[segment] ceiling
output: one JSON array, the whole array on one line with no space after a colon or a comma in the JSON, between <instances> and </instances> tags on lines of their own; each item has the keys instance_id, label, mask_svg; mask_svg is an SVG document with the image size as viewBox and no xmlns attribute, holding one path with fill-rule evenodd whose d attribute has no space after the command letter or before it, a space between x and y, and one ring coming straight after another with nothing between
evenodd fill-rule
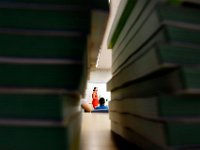
<instances>
[{"instance_id":1,"label":"ceiling","mask_svg":"<svg viewBox=\"0 0 200 150\"><path fill-rule=\"evenodd\" d=\"M105 31L104 36L102 43L102 45L100 49L98 50L98 54L96 62L96 69L102 69L100 70L104 69L106 70L111 69L112 56L111 53L112 55L112 50L107 48L107 41L109 34L112 24L113 20L114 20L115 16L120 0L111 0L110 3L110 12L108 20Z\"/></svg>"}]
</instances>

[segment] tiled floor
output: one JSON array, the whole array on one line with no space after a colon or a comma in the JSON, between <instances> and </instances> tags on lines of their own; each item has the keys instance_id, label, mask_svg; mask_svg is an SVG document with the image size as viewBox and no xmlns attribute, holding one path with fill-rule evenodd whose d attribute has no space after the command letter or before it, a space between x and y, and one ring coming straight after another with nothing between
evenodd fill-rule
<instances>
[{"instance_id":1,"label":"tiled floor","mask_svg":"<svg viewBox=\"0 0 200 150\"><path fill-rule=\"evenodd\" d=\"M116 146L111 134L110 127L110 122L108 113L83 113L82 119L82 123L81 142L81 149L79 150L118 150L117 146Z\"/></svg>"}]
</instances>

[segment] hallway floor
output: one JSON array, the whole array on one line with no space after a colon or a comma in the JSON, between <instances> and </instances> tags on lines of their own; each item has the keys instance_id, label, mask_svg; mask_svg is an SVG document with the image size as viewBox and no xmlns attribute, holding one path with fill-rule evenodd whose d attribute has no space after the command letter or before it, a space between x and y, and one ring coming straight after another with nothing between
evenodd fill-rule
<instances>
[{"instance_id":1,"label":"hallway floor","mask_svg":"<svg viewBox=\"0 0 200 150\"><path fill-rule=\"evenodd\" d=\"M82 124L81 137L81 141L80 150L120 150L124 149L128 150L129 149L129 145L126 145L129 143L124 144L125 143L121 141L123 140L117 140L115 136L113 136L113 135L110 128L111 126L108 113L83 113L82 118ZM124 145L120 145L123 143ZM139 149L135 149L133 150L137 150Z\"/></svg>"},{"instance_id":2,"label":"hallway floor","mask_svg":"<svg viewBox=\"0 0 200 150\"><path fill-rule=\"evenodd\" d=\"M81 141L81 149L79 150L118 150L117 146L116 146L111 134L110 127L109 113L83 113L82 118L82 122Z\"/></svg>"}]
</instances>

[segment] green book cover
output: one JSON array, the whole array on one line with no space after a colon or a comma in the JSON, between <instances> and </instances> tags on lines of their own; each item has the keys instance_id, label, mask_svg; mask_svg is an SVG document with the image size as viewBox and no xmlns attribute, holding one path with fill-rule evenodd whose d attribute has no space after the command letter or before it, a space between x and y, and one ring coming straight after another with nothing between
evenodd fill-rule
<instances>
[{"instance_id":1,"label":"green book cover","mask_svg":"<svg viewBox=\"0 0 200 150\"><path fill-rule=\"evenodd\" d=\"M142 149L157 150L169 150L157 145L145 137L139 134L135 131L129 128L125 127L119 123L111 120L111 131L119 136L132 143L138 147Z\"/></svg>"},{"instance_id":2,"label":"green book cover","mask_svg":"<svg viewBox=\"0 0 200 150\"><path fill-rule=\"evenodd\" d=\"M87 33L89 30L90 19L90 15L89 11L85 8L85 9L81 8L73 10L73 9L56 10L44 8L39 9L37 8L33 9L29 8L1 8L0 6L0 28L13 28L28 29L32 29L47 30L45 31L52 30L59 30L63 31L67 30L78 31Z\"/></svg>"},{"instance_id":3,"label":"green book cover","mask_svg":"<svg viewBox=\"0 0 200 150\"><path fill-rule=\"evenodd\" d=\"M172 147L181 146L186 147L184 146L189 146L200 145L199 137L200 135L200 123L198 118L195 122L190 122L190 119L182 121L178 120L172 121L166 120L168 121L158 120L153 120L139 117L128 114L119 113L115 112L111 112L110 111L109 116L111 120L118 123L122 126L130 129L136 132L140 135L141 135L157 145L166 149Z\"/></svg>"},{"instance_id":4,"label":"green book cover","mask_svg":"<svg viewBox=\"0 0 200 150\"><path fill-rule=\"evenodd\" d=\"M3 39L0 43L1 47L0 55L5 55L19 57L23 57L56 58L66 58L81 59L87 49L88 39L88 35L90 40L91 40L95 50L100 46L105 28L108 18L109 7L107 0L103 0L99 1L95 0L90 1L70 0L61 0L57 1L53 0L47 0L41 1L37 0L29 1L24 0L10 1L5 0L0 2L0 39Z\"/></svg>"},{"instance_id":5,"label":"green book cover","mask_svg":"<svg viewBox=\"0 0 200 150\"><path fill-rule=\"evenodd\" d=\"M22 88L26 87L41 88L54 88L73 89L77 90L79 87L81 76L83 70L82 65L60 65L40 64L17 64L1 63L0 65L1 69L0 73L1 75L0 82L0 86L3 87L15 87Z\"/></svg>"},{"instance_id":6,"label":"green book cover","mask_svg":"<svg viewBox=\"0 0 200 150\"><path fill-rule=\"evenodd\" d=\"M197 67L181 67L179 68L171 69L171 71L163 71L165 72L153 74L147 77L130 83L122 86L120 88L114 89L110 88L107 90L111 91L111 100L117 100L126 98L137 97L151 97L160 94L164 93L165 94L177 94L181 95L186 94L188 95L193 94L197 95L199 94L200 84L200 78L199 80L200 73L200 69Z\"/></svg>"},{"instance_id":7,"label":"green book cover","mask_svg":"<svg viewBox=\"0 0 200 150\"><path fill-rule=\"evenodd\" d=\"M122 113L127 113L147 118L171 117L196 117L200 116L200 112L198 108L200 107L200 105L199 96L195 96L191 95L187 96L167 95L160 95L156 97L156 96L148 98L129 98L121 100L113 100L109 102L109 111L112 111Z\"/></svg>"},{"instance_id":8,"label":"green book cover","mask_svg":"<svg viewBox=\"0 0 200 150\"><path fill-rule=\"evenodd\" d=\"M91 8L93 9L97 9L105 11L109 10L108 9L108 1L106 0L100 0L102 1L96 0L87 1L77 0L3 0L1 1L3 4L7 4L7 3L16 5L19 4L23 5L24 4L31 4L48 5L46 4L51 5L60 5L62 9L63 7L61 6L68 6L66 7L71 6L69 7L74 8L74 6L78 6L87 8L87 9Z\"/></svg>"},{"instance_id":9,"label":"green book cover","mask_svg":"<svg viewBox=\"0 0 200 150\"><path fill-rule=\"evenodd\" d=\"M80 143L79 145L80 139L81 115L81 113L80 113L72 119L70 121L67 125L65 125L60 122L51 122L38 120L38 121L25 120L11 121L7 120L5 121L0 119L0 130L1 134L0 139L0 145L1 149L18 150L36 150L34 149L41 150L47 149L50 150L63 150L65 149L70 150L79 149Z\"/></svg>"},{"instance_id":10,"label":"green book cover","mask_svg":"<svg viewBox=\"0 0 200 150\"><path fill-rule=\"evenodd\" d=\"M160 31L162 27L166 25L171 26L175 29L169 29L168 33L170 36L169 40L176 40L173 42L185 42L189 44L194 43L194 44L198 44L199 42L197 37L199 36L198 31L199 33L198 27L196 28L194 27L199 25L200 15L193 15L195 14L199 14L200 12L198 10L194 9L182 8L183 7L178 8L170 6L161 5L157 5L158 8L147 16L146 15L147 18L143 24L138 24L139 29L135 30L136 26L137 25L133 26L129 32L130 36L127 35L126 38L130 37L130 39L127 39L123 41L119 48L113 49L112 62L113 66L112 67L112 73L114 74L120 66L121 67L126 62L130 59L130 56L135 54L151 40ZM183 34L188 34L190 29L191 31L191 36L183 36ZM197 36L196 38L193 37ZM162 38L160 41L163 40ZM181 34L182 31L182 36ZM177 38L172 38L175 37Z\"/></svg>"},{"instance_id":11,"label":"green book cover","mask_svg":"<svg viewBox=\"0 0 200 150\"><path fill-rule=\"evenodd\" d=\"M120 19L121 21L122 26L128 17L128 16L125 15L129 15L129 13L131 8L131 6L127 12L123 11L127 8L128 8L128 3L132 2L130 1L132 0L122 0L124 1L120 1L117 9L116 14L113 20L113 22L111 26L110 31L109 33L107 42L108 48L113 48L114 41L118 38L113 36L115 33L116 37L120 32L121 28L117 29L119 30L115 29L120 25L119 21L120 23ZM123 16L127 16L124 19L122 19L122 15ZM119 22L119 25L118 24Z\"/></svg>"},{"instance_id":12,"label":"green book cover","mask_svg":"<svg viewBox=\"0 0 200 150\"><path fill-rule=\"evenodd\" d=\"M131 57L126 66L117 72L108 83L108 87L116 88L122 85L149 75L155 72L166 70L182 65L195 65L200 64L200 58L199 60L200 52L198 47L187 47L189 46L183 44L178 45L174 44L156 44L149 46L145 47L142 49L136 54Z\"/></svg>"},{"instance_id":13,"label":"green book cover","mask_svg":"<svg viewBox=\"0 0 200 150\"><path fill-rule=\"evenodd\" d=\"M70 58L74 59L81 60L86 49L86 40L87 39L82 36L78 37L66 37L50 36L52 37L44 36L35 36L15 35L0 34L0 47L1 47L0 51L0 55L6 57L17 57L44 58ZM77 45L77 41L79 41L78 43Z\"/></svg>"},{"instance_id":14,"label":"green book cover","mask_svg":"<svg viewBox=\"0 0 200 150\"><path fill-rule=\"evenodd\" d=\"M200 5L200 1L198 0L168 0L169 3L175 5L182 5L189 4L196 5Z\"/></svg>"},{"instance_id":15,"label":"green book cover","mask_svg":"<svg viewBox=\"0 0 200 150\"><path fill-rule=\"evenodd\" d=\"M3 0L1 1L4 5L5 3L14 4L18 3L25 4L23 3L30 4L34 3L43 5L44 4L59 5L78 5L85 6L89 3L88 2L84 2L81 0ZM106 0L102 0L104 1Z\"/></svg>"},{"instance_id":16,"label":"green book cover","mask_svg":"<svg viewBox=\"0 0 200 150\"><path fill-rule=\"evenodd\" d=\"M124 0L119 3L119 5L118 10L116 15L112 24L111 30L108 39L108 47L112 49L115 49L123 42L124 38L128 36L130 39L129 32L134 25L135 27L136 22L140 22L142 24L145 20L148 14L149 14L154 10L156 5L159 3L164 3L176 4L179 2L168 2L171 0L145 0L141 1L137 0Z\"/></svg>"},{"instance_id":17,"label":"green book cover","mask_svg":"<svg viewBox=\"0 0 200 150\"><path fill-rule=\"evenodd\" d=\"M103 0L99 2L94 0L89 4L86 2L82 4L76 5L71 1L72 5L53 5L34 3L6 3L4 2L0 3L0 28L5 29L3 28L9 29L7 28L28 29L37 29L46 31L57 30L61 32L62 31L75 31L79 32L83 34L87 34L90 32L91 16L94 13L98 10L98 12L102 12L107 15L108 15L108 1L104 0ZM102 18L102 21L108 20L102 15L97 17L99 18L97 19Z\"/></svg>"},{"instance_id":18,"label":"green book cover","mask_svg":"<svg viewBox=\"0 0 200 150\"><path fill-rule=\"evenodd\" d=\"M41 150L45 149L54 150L56 149L61 150L66 149L67 134L67 130L63 127L26 127L8 126L0 126L1 138L0 137L1 140L0 145L1 149L20 150L30 149L34 150L36 149Z\"/></svg>"},{"instance_id":19,"label":"green book cover","mask_svg":"<svg viewBox=\"0 0 200 150\"><path fill-rule=\"evenodd\" d=\"M160 0L152 0L146 1L135 1L135 5L132 8L127 15L126 20L122 17L120 18L124 23L122 24L121 22L121 25L119 20L118 24L118 28L114 29L116 30L115 32L117 33L118 30L118 35L114 34L112 36L111 32L110 35L113 38L110 40L110 42L108 38L108 41L110 45L107 46L111 46L113 53L112 58L113 58L112 62L114 62L116 58L121 52L124 49L119 47L124 44L128 44L126 43L131 40L131 38L136 31L140 28L142 23L145 21L146 17L147 16L152 12L155 6L158 2ZM127 9L123 9L124 13L128 10ZM113 42L112 40L113 39L117 39ZM131 3L130 0L129 3ZM128 5L127 7L131 4ZM120 28L120 33L119 31ZM133 30L134 28L134 32Z\"/></svg>"},{"instance_id":20,"label":"green book cover","mask_svg":"<svg viewBox=\"0 0 200 150\"><path fill-rule=\"evenodd\" d=\"M131 25L137 20L140 15L140 14L145 7L146 5L149 1L145 0L146 1L130 0L122 0L124 1L120 1L118 8L117 14L116 14L113 22L112 25L108 38L108 48L113 48L118 42L122 40L118 39L120 36L121 32L129 32L126 30L129 30L130 26Z\"/></svg>"},{"instance_id":21,"label":"green book cover","mask_svg":"<svg viewBox=\"0 0 200 150\"><path fill-rule=\"evenodd\" d=\"M0 94L0 119L28 119L49 120L53 120L62 121L68 119L75 113L81 111L80 108L80 103L79 96L75 95L65 95L45 94L11 94L7 93L9 94Z\"/></svg>"}]
</instances>

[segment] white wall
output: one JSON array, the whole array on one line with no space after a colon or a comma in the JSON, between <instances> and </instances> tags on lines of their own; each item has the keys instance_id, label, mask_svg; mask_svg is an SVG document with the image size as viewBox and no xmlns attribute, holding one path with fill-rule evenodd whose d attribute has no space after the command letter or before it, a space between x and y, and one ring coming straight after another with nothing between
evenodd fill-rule
<instances>
[{"instance_id":1,"label":"white wall","mask_svg":"<svg viewBox=\"0 0 200 150\"><path fill-rule=\"evenodd\" d=\"M85 100L89 102L90 104L92 101L92 95L93 89L94 87L98 87L98 92L99 98L102 97L106 98L104 99L110 100L110 92L107 92L106 85L105 83L94 83L88 82L86 91L86 95Z\"/></svg>"},{"instance_id":2,"label":"white wall","mask_svg":"<svg viewBox=\"0 0 200 150\"><path fill-rule=\"evenodd\" d=\"M90 73L89 77L88 82L99 83L105 83L111 79L111 69L97 69L95 70L91 70Z\"/></svg>"},{"instance_id":3,"label":"white wall","mask_svg":"<svg viewBox=\"0 0 200 150\"><path fill-rule=\"evenodd\" d=\"M102 97L103 97L109 101L111 99L110 96L110 92L107 91L107 87L106 85L107 81L109 81L111 77L111 71L109 70L101 70L97 69L99 70L94 70L90 72L90 76L88 82L87 80L87 85L85 93L85 97L81 100L83 101L87 101L85 102L91 103L92 101L92 95L93 89L94 87L98 87L98 92L99 98ZM106 106L108 103L109 102L106 102Z\"/></svg>"},{"instance_id":4,"label":"white wall","mask_svg":"<svg viewBox=\"0 0 200 150\"><path fill-rule=\"evenodd\" d=\"M96 65L97 68L110 69L112 64L112 50L107 48L108 40L108 36L109 36L112 25L115 18L115 16L117 12L119 4L122 1L120 0L111 0L110 3L110 12L108 22L106 28L106 29L102 43L101 47L99 51L98 57Z\"/></svg>"}]
</instances>

